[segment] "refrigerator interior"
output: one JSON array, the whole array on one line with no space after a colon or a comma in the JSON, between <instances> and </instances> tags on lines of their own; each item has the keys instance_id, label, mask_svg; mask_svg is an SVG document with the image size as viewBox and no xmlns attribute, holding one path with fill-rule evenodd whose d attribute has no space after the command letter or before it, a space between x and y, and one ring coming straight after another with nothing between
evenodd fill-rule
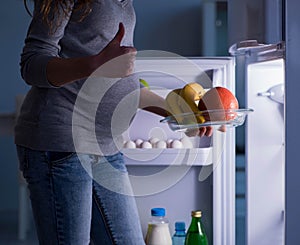
<instances>
[{"instance_id":1,"label":"refrigerator interior","mask_svg":"<svg viewBox=\"0 0 300 245\"><path fill-rule=\"evenodd\" d=\"M222 133L215 128L213 138L203 137L191 137L192 148L172 149L173 148L159 149L155 148L151 149L122 149L125 158L137 203L144 235L146 234L147 226L150 216L150 210L154 207L166 207L166 215L170 222L170 232L174 234L174 226L176 221L185 221L187 229L191 219L190 212L199 209L203 211L203 222L211 244L230 244L234 244L235 234L235 143L235 128L228 128L227 133ZM152 91L164 97L173 89L182 87L189 82L198 82L206 89L216 86L225 86L234 92L235 87L234 72L235 67L234 58L192 58L188 61L180 59L167 58L145 59L137 60L137 68L140 72L139 76L148 82ZM130 140L134 141L138 139L145 141L155 137L165 140L172 139L180 139L185 136L183 132L175 132L170 129L167 124L158 122L163 118L144 111L138 111L128 130L123 134L124 142Z\"/></svg>"},{"instance_id":2,"label":"refrigerator interior","mask_svg":"<svg viewBox=\"0 0 300 245\"><path fill-rule=\"evenodd\" d=\"M247 205L246 224L246 236L247 244L284 244L285 210L284 178L285 172L284 108L284 58L280 58L259 62L252 62L246 63L246 92L247 90L246 102L247 106L253 108L255 112L248 119L246 126L246 201Z\"/></svg>"}]
</instances>

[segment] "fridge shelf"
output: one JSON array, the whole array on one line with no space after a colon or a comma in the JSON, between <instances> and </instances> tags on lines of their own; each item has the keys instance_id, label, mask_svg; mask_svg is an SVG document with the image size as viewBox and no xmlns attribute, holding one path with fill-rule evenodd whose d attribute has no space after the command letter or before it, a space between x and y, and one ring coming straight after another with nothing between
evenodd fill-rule
<instances>
[{"instance_id":1,"label":"fridge shelf","mask_svg":"<svg viewBox=\"0 0 300 245\"><path fill-rule=\"evenodd\" d=\"M194 129L207 126L219 126L234 127L241 126L245 121L246 117L249 113L253 112L253 109L236 109L224 110L218 109L220 110L211 110L201 111L198 113L184 113L176 115L169 116L159 121L162 123L168 123L171 130L176 131L185 131L190 129ZM203 123L199 123L198 120L203 120Z\"/></svg>"},{"instance_id":2,"label":"fridge shelf","mask_svg":"<svg viewBox=\"0 0 300 245\"><path fill-rule=\"evenodd\" d=\"M159 149L155 148L149 149L142 149L138 148L134 149L122 149L121 151L124 156L126 165L151 166L207 166L212 164L212 147L206 147L204 148L194 148L186 149L188 148L176 149L169 148L163 149Z\"/></svg>"}]
</instances>

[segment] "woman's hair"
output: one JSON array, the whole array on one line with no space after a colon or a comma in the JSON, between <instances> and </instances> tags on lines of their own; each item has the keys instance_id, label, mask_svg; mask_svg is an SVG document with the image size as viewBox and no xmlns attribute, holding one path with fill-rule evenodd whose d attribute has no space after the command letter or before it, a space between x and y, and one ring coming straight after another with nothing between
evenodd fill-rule
<instances>
[{"instance_id":1,"label":"woman's hair","mask_svg":"<svg viewBox=\"0 0 300 245\"><path fill-rule=\"evenodd\" d=\"M59 25L61 21L62 20L57 18L56 19L55 14L59 13L62 9L63 13L63 15L60 14L61 18L64 16L67 17L71 12L72 11L76 11L80 12L80 16L81 16L78 20L79 22L83 20L91 11L91 4L93 0L40 0L41 1L40 14L44 22L49 26L50 30L50 31L54 31ZM26 10L28 10L26 2L28 0L24 0ZM76 1L76 5L74 5L75 1Z\"/></svg>"}]
</instances>

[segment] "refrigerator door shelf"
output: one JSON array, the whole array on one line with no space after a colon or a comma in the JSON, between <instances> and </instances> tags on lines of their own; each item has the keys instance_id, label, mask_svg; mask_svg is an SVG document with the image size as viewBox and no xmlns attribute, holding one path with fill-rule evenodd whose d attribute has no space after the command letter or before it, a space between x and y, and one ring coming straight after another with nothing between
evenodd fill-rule
<instances>
[{"instance_id":1,"label":"refrigerator door shelf","mask_svg":"<svg viewBox=\"0 0 300 245\"><path fill-rule=\"evenodd\" d=\"M232 45L229 49L229 53L234 56L243 56L248 58L248 61L253 62L258 62L272 60L285 57L284 56L285 48L285 44L286 43L282 42L275 44L261 44L256 41L258 40L246 40Z\"/></svg>"},{"instance_id":2,"label":"refrigerator door shelf","mask_svg":"<svg viewBox=\"0 0 300 245\"><path fill-rule=\"evenodd\" d=\"M158 148L150 149L123 149L122 152L125 158L125 162L127 165L150 166L148 165L154 166L152 165L161 166L207 166L212 164L212 147L205 148L201 148L181 149L173 149L169 148L165 149L156 149Z\"/></svg>"}]
</instances>

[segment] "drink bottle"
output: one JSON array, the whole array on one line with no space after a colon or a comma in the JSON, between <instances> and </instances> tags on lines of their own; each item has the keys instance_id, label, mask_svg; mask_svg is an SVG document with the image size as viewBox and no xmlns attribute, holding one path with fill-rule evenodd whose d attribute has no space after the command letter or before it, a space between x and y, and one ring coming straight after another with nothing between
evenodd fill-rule
<instances>
[{"instance_id":1,"label":"drink bottle","mask_svg":"<svg viewBox=\"0 0 300 245\"><path fill-rule=\"evenodd\" d=\"M202 214L202 212L200 211L192 211L191 214L192 218L191 223L189 227L187 232L185 241L185 245L208 245L208 240L201 220Z\"/></svg>"},{"instance_id":2,"label":"drink bottle","mask_svg":"<svg viewBox=\"0 0 300 245\"><path fill-rule=\"evenodd\" d=\"M185 223L183 222L176 222L175 225L175 232L173 236L172 237L172 245L184 245L185 243L185 239L186 235L185 230Z\"/></svg>"},{"instance_id":3,"label":"drink bottle","mask_svg":"<svg viewBox=\"0 0 300 245\"><path fill-rule=\"evenodd\" d=\"M165 216L165 209L163 208L152 208L151 211L151 219L148 224L148 227L146 236L145 241L146 245L172 245L172 241L169 228L169 222L167 218Z\"/></svg>"}]
</instances>

